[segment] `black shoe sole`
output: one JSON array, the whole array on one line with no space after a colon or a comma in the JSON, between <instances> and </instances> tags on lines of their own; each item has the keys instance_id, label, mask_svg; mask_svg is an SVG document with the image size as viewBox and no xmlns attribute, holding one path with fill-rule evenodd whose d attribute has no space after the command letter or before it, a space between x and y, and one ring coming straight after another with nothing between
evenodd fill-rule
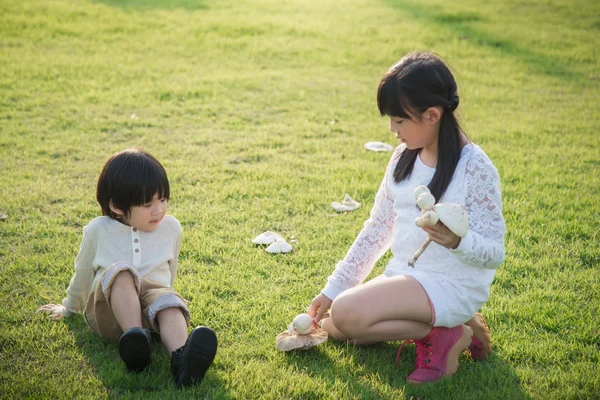
<instances>
[{"instance_id":1,"label":"black shoe sole","mask_svg":"<svg viewBox=\"0 0 600 400\"><path fill-rule=\"evenodd\" d=\"M151 345L145 332L140 328L132 328L124 333L119 340L119 353L126 366L129 371L140 372L147 368L151 361Z\"/></svg>"},{"instance_id":2,"label":"black shoe sole","mask_svg":"<svg viewBox=\"0 0 600 400\"><path fill-rule=\"evenodd\" d=\"M181 365L182 371L176 383L177 387L187 386L194 384L199 384L203 379L207 371L211 365L216 355L218 343L215 333L207 327L202 326L193 330L188 339L181 357L182 363Z\"/></svg>"}]
</instances>

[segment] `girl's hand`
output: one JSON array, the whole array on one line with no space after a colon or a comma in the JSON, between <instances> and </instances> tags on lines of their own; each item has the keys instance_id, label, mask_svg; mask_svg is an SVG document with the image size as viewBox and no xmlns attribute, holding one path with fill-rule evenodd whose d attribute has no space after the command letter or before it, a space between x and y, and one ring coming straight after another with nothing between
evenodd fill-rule
<instances>
[{"instance_id":1,"label":"girl's hand","mask_svg":"<svg viewBox=\"0 0 600 400\"><path fill-rule=\"evenodd\" d=\"M427 232L432 241L440 245L449 249L455 249L459 246L461 239L458 235L454 234L450 229L440 222L433 226L426 226L422 229Z\"/></svg>"},{"instance_id":2,"label":"girl's hand","mask_svg":"<svg viewBox=\"0 0 600 400\"><path fill-rule=\"evenodd\" d=\"M307 311L307 314L313 318L314 324L318 323L322 319L328 317L327 312L331 306L333 301L323 294L321 293L315 297L312 302Z\"/></svg>"},{"instance_id":3,"label":"girl's hand","mask_svg":"<svg viewBox=\"0 0 600 400\"><path fill-rule=\"evenodd\" d=\"M49 313L48 317L55 320L59 320L64 317L68 317L71 313L67 308L60 304L48 304L40 307L37 311L37 313Z\"/></svg>"}]
</instances>

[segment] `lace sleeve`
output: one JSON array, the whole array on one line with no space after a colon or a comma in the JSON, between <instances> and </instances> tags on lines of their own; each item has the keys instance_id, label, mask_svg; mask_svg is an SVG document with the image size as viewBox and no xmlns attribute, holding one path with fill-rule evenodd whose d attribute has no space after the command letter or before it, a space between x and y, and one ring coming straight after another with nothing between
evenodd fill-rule
<instances>
[{"instance_id":1,"label":"lace sleeve","mask_svg":"<svg viewBox=\"0 0 600 400\"><path fill-rule=\"evenodd\" d=\"M499 174L488 158L481 156L475 156L466 167L465 186L467 192L465 206L470 217L469 231L466 237L462 239L458 248L451 253L463 261L478 267L488 269L495 269L501 264L504 258L504 238L506 230L505 222L502 213L502 203Z\"/></svg>"},{"instance_id":2,"label":"lace sleeve","mask_svg":"<svg viewBox=\"0 0 600 400\"><path fill-rule=\"evenodd\" d=\"M386 173L376 195L373 207L370 214L370 218L365 222L364 226L347 253L344 259L338 263L332 275L328 277L328 283L321 292L332 300L342 292L361 283L369 274L377 261L389 248L391 244L394 220L395 216L394 209L394 202L387 188L387 183L392 171L392 166L398 158L401 152L400 146L392 157L388 165Z\"/></svg>"}]
</instances>

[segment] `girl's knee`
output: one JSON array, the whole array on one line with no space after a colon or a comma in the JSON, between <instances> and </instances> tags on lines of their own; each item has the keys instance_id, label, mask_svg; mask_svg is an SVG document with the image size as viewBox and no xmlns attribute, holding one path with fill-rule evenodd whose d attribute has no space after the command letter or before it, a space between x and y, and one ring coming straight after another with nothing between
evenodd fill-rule
<instances>
[{"instance_id":1,"label":"girl's knee","mask_svg":"<svg viewBox=\"0 0 600 400\"><path fill-rule=\"evenodd\" d=\"M357 336L357 334L361 329L360 325L361 321L360 317L354 312L355 308L352 304L353 303L352 299L345 297L340 297L333 302L331 309L331 321L336 328L344 335L348 338L352 338Z\"/></svg>"},{"instance_id":2,"label":"girl's knee","mask_svg":"<svg viewBox=\"0 0 600 400\"><path fill-rule=\"evenodd\" d=\"M335 340L344 341L348 339L348 338L341 333L336 327L333 322L331 318L326 318L322 320L321 328L327 332L329 337Z\"/></svg>"}]
</instances>

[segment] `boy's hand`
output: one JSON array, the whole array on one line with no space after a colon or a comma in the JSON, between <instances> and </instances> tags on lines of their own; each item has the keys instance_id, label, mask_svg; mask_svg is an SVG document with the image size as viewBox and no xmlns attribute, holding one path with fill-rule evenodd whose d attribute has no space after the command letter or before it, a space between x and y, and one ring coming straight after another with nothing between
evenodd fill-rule
<instances>
[{"instance_id":1,"label":"boy's hand","mask_svg":"<svg viewBox=\"0 0 600 400\"><path fill-rule=\"evenodd\" d=\"M37 311L37 313L43 312L44 313L49 313L48 317L55 320L59 320L64 317L68 317L71 313L67 308L60 304L48 304L40 307Z\"/></svg>"},{"instance_id":2,"label":"boy's hand","mask_svg":"<svg viewBox=\"0 0 600 400\"><path fill-rule=\"evenodd\" d=\"M328 316L327 312L331 306L333 301L324 295L321 293L315 297L312 302L307 311L307 314L312 317L315 324L319 322L323 318L329 317Z\"/></svg>"}]
</instances>

